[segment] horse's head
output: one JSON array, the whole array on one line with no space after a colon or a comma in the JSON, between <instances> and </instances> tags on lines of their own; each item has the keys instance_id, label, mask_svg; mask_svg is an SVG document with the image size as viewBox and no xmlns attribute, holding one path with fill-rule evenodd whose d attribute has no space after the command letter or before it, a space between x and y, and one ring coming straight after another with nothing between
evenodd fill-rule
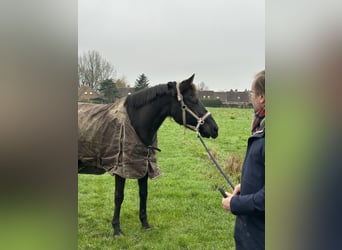
<instances>
[{"instance_id":1,"label":"horse's head","mask_svg":"<svg viewBox=\"0 0 342 250\"><path fill-rule=\"evenodd\" d=\"M215 138L218 136L218 127L215 121L210 113L206 109L199 99L198 99L196 87L193 83L194 76L193 74L190 78L179 83L172 82L168 83L168 88L172 88L174 97L171 107L171 115L176 122L194 130L198 130L201 135L208 138L210 137Z\"/></svg>"}]
</instances>

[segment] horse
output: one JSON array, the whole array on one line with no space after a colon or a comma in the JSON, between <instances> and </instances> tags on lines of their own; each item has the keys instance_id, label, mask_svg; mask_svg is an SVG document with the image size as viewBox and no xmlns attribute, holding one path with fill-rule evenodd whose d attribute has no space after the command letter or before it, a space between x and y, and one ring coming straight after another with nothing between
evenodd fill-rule
<instances>
[{"instance_id":1,"label":"horse","mask_svg":"<svg viewBox=\"0 0 342 250\"><path fill-rule=\"evenodd\" d=\"M180 82L170 82L144 89L122 98L112 104L101 104L79 103L78 114L79 133L78 146L79 155L78 160L78 174L103 174L107 172L115 176L115 191L114 212L112 223L115 237L122 234L120 223L120 211L124 198L124 190L126 178L138 179L140 203L139 217L143 228L147 230L152 229L147 218L146 204L148 192L148 177L155 178L162 174L156 164L156 151L160 151L157 147L157 131L167 117L173 118L177 123L197 132L202 136L208 138L216 138L218 134L218 127L212 116L198 99L197 90L193 82L194 74L189 78Z\"/></svg>"}]
</instances>

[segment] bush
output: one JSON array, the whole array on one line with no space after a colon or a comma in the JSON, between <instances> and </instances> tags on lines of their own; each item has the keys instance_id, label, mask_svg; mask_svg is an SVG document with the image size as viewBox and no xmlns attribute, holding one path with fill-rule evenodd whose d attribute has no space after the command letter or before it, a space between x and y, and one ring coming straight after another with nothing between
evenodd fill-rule
<instances>
[{"instance_id":1,"label":"bush","mask_svg":"<svg viewBox=\"0 0 342 250\"><path fill-rule=\"evenodd\" d=\"M219 99L202 99L201 101L205 107L222 107L222 101Z\"/></svg>"},{"instance_id":2,"label":"bush","mask_svg":"<svg viewBox=\"0 0 342 250\"><path fill-rule=\"evenodd\" d=\"M240 180L241 176L243 161L244 160L240 155L234 154L230 154L223 164L223 169L232 176L238 180Z\"/></svg>"}]
</instances>

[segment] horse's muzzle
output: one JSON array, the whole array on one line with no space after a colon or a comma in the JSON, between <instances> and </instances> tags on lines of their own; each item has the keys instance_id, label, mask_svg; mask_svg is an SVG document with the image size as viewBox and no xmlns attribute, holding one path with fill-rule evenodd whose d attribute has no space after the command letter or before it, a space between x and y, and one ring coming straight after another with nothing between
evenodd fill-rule
<instances>
[{"instance_id":1,"label":"horse's muzzle","mask_svg":"<svg viewBox=\"0 0 342 250\"><path fill-rule=\"evenodd\" d=\"M215 139L218 135L218 126L215 124L210 124L206 122L204 124L200 126L199 131L202 137L209 138L211 137Z\"/></svg>"}]
</instances>

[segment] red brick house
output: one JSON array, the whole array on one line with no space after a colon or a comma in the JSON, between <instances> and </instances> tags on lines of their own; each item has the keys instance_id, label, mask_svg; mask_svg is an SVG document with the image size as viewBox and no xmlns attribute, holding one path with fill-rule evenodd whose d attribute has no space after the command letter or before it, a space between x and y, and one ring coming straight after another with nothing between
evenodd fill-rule
<instances>
[{"instance_id":1,"label":"red brick house","mask_svg":"<svg viewBox=\"0 0 342 250\"><path fill-rule=\"evenodd\" d=\"M89 86L81 86L78 90L78 101L81 102L101 102L103 99L101 95L96 92L96 90L95 90Z\"/></svg>"}]
</instances>

